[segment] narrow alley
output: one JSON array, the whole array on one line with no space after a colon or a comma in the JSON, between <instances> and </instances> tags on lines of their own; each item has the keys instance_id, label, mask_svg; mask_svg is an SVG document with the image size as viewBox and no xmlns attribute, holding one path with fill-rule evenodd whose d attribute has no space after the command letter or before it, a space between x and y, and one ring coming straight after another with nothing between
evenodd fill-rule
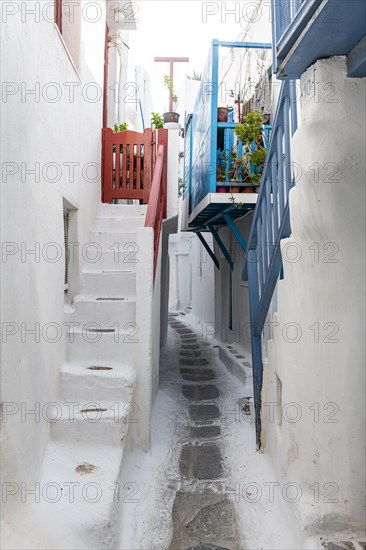
<instances>
[{"instance_id":1,"label":"narrow alley","mask_svg":"<svg viewBox=\"0 0 366 550\"><path fill-rule=\"evenodd\" d=\"M152 439L151 454L134 453L129 457L120 485L121 512L120 525L121 538L118 548L125 550L136 548L143 550L159 550L166 547L172 550L238 550L270 548L289 550L296 548L318 548L318 540L305 539L294 527L286 514L286 504L297 503L298 493L279 486L267 456L255 450L255 434L253 412L251 403L252 381L249 367L245 367L246 376L240 380L231 373L219 358L219 344L210 337L203 336L202 328L190 315L183 312L174 312L169 314L169 331L168 342L161 357L161 380L152 415ZM241 356L234 344L225 346L233 366L245 364L250 357Z\"/></svg>"},{"instance_id":2,"label":"narrow alley","mask_svg":"<svg viewBox=\"0 0 366 550\"><path fill-rule=\"evenodd\" d=\"M193 0L0 0L1 123L0 406L1 480L1 549L6 550L366 550L365 328L366 262L366 0Z\"/></svg>"}]
</instances>

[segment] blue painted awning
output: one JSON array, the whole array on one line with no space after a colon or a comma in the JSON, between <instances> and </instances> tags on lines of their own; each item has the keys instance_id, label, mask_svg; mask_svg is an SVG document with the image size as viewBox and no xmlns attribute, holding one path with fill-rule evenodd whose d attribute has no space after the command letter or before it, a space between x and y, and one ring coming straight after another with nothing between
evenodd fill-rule
<instances>
[{"instance_id":1,"label":"blue painted awning","mask_svg":"<svg viewBox=\"0 0 366 550\"><path fill-rule=\"evenodd\" d=\"M366 76L366 55L364 38L366 33L366 0L296 0L296 4L290 0L272 0L273 19L274 69L278 78L283 79L298 79L306 69L319 59L340 55L350 56L348 65L349 71L349 76L360 77Z\"/></svg>"}]
</instances>

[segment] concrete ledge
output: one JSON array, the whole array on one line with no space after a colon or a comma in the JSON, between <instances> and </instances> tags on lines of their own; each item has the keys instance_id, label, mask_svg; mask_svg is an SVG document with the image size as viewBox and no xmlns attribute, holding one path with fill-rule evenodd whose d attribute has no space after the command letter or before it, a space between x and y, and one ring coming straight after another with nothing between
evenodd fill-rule
<instances>
[{"instance_id":1,"label":"concrete ledge","mask_svg":"<svg viewBox=\"0 0 366 550\"><path fill-rule=\"evenodd\" d=\"M248 359L240 349L240 351L235 348L234 345L227 345L223 343L219 343L219 357L226 367L231 374L232 374L245 385L249 388L251 396L252 394L252 372L251 363L245 359ZM240 355L241 357L237 357Z\"/></svg>"}]
</instances>

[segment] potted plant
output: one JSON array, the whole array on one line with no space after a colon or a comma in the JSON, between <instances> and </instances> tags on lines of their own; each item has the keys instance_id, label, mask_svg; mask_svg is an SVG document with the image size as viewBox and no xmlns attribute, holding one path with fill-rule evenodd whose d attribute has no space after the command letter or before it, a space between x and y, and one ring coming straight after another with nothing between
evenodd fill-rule
<instances>
[{"instance_id":1,"label":"potted plant","mask_svg":"<svg viewBox=\"0 0 366 550\"><path fill-rule=\"evenodd\" d=\"M258 192L259 188L260 181L262 174L267 151L263 146L258 146L258 148L251 152L251 163L254 167L254 172L251 172L250 176L252 182L256 187L255 191Z\"/></svg>"},{"instance_id":2,"label":"potted plant","mask_svg":"<svg viewBox=\"0 0 366 550\"><path fill-rule=\"evenodd\" d=\"M244 188L244 192L252 192L258 188L259 186L267 151L263 146L262 128L263 122L263 117L258 110L254 110L246 115L243 119L242 124L238 124L235 128L235 133L238 138L243 144L244 148L244 152L243 156L246 160L248 168L248 178L254 189L248 188Z\"/></svg>"},{"instance_id":3,"label":"potted plant","mask_svg":"<svg viewBox=\"0 0 366 550\"><path fill-rule=\"evenodd\" d=\"M123 124L114 124L114 133L117 133L128 130L129 124L126 122L121 123Z\"/></svg>"},{"instance_id":4,"label":"potted plant","mask_svg":"<svg viewBox=\"0 0 366 550\"><path fill-rule=\"evenodd\" d=\"M227 122L228 120L228 107L218 107L217 121L220 122Z\"/></svg>"},{"instance_id":5,"label":"potted plant","mask_svg":"<svg viewBox=\"0 0 366 550\"><path fill-rule=\"evenodd\" d=\"M154 130L161 129L163 128L164 120L162 116L159 113L153 112L151 114L151 122L153 126Z\"/></svg>"},{"instance_id":6,"label":"potted plant","mask_svg":"<svg viewBox=\"0 0 366 550\"><path fill-rule=\"evenodd\" d=\"M164 75L164 85L168 88L172 102L173 106L173 111L169 111L164 113L163 116L164 123L175 122L173 123L178 123L180 115L176 112L175 111L177 107L178 101L178 97L175 91L174 90L172 81L168 75Z\"/></svg>"},{"instance_id":7,"label":"potted plant","mask_svg":"<svg viewBox=\"0 0 366 550\"><path fill-rule=\"evenodd\" d=\"M225 166L223 165L218 165L216 168L216 181L217 183L226 181L226 175ZM227 191L226 185L217 185L217 192L220 193L226 193Z\"/></svg>"}]
</instances>

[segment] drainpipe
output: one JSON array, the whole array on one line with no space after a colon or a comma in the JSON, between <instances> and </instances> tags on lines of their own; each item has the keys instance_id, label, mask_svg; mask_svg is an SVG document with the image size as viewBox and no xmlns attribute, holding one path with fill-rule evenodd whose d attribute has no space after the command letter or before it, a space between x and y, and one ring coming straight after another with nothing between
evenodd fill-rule
<instances>
[{"instance_id":1,"label":"drainpipe","mask_svg":"<svg viewBox=\"0 0 366 550\"><path fill-rule=\"evenodd\" d=\"M127 78L127 53L130 47L122 40L122 34L120 31L110 37L110 44L114 46L118 54L119 69L117 77L118 91L117 123L121 123L126 121L126 112L124 99L124 95L125 91L123 88L126 82ZM123 60L126 59L126 62Z\"/></svg>"}]
</instances>

